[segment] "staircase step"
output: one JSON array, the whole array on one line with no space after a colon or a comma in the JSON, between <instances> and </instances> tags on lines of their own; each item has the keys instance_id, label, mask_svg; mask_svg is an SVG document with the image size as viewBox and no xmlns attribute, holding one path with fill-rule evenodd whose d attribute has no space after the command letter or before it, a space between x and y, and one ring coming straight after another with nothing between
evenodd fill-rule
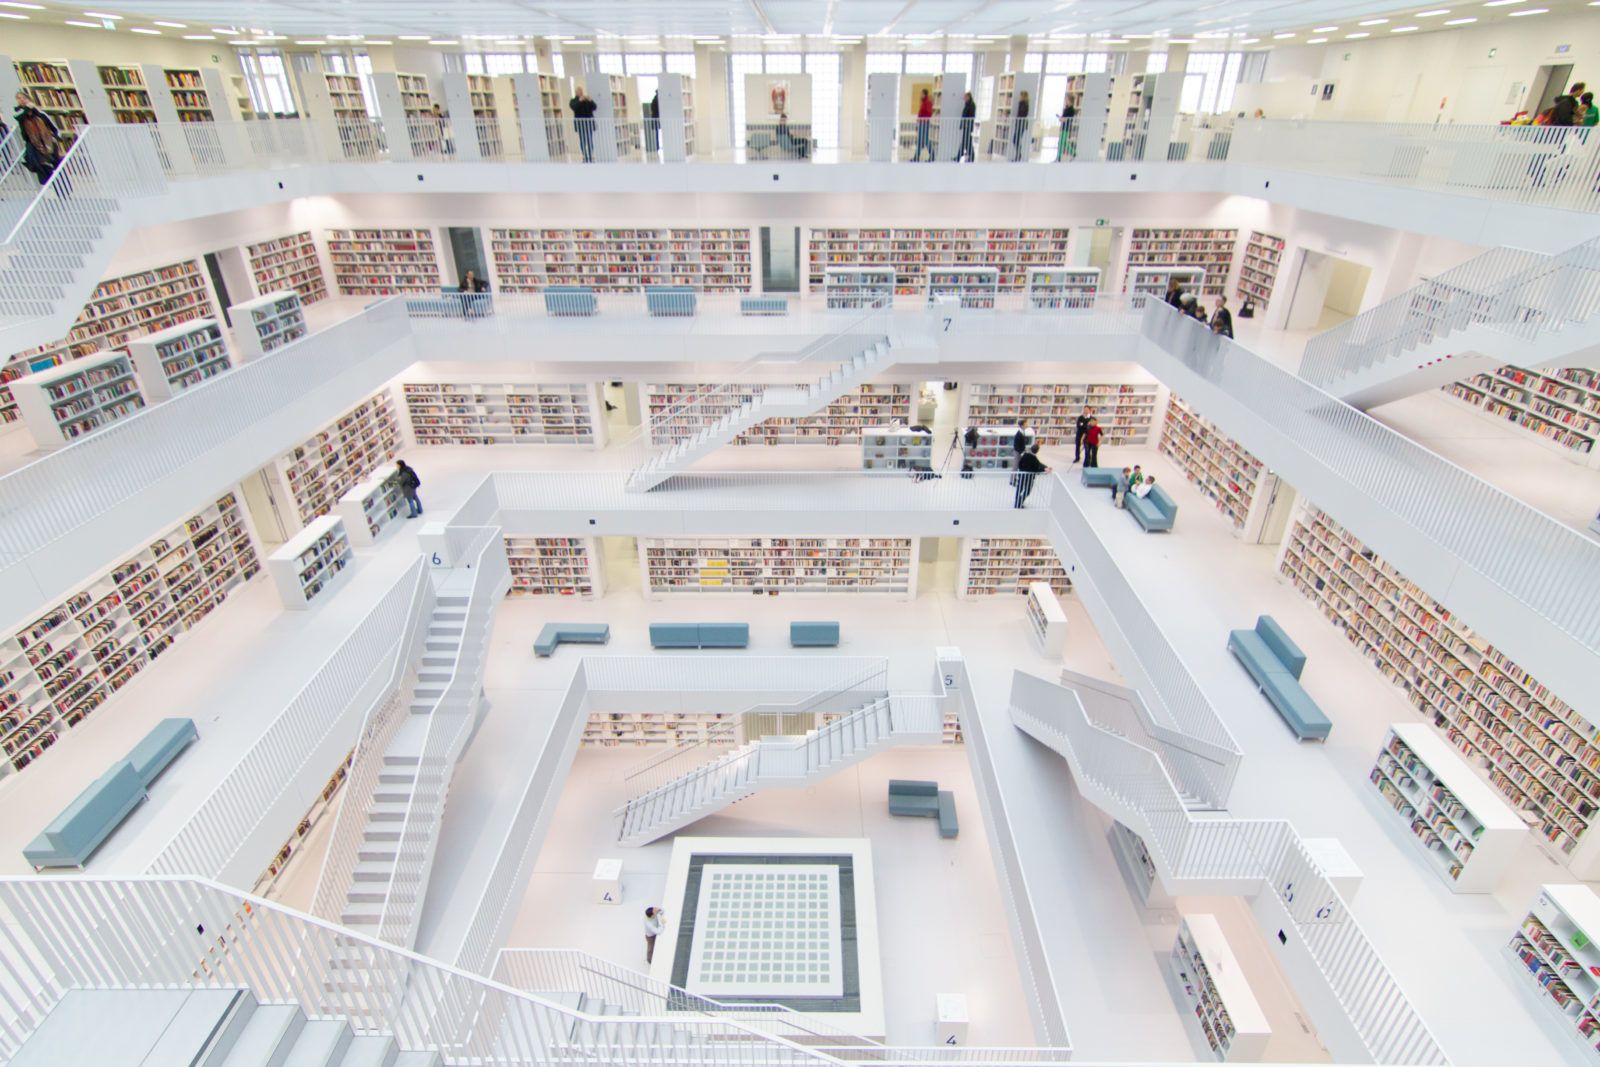
<instances>
[{"instance_id":1,"label":"staircase step","mask_svg":"<svg viewBox=\"0 0 1600 1067\"><path fill-rule=\"evenodd\" d=\"M359 862L370 863L393 863L397 857L397 842L373 842L358 847L357 853Z\"/></svg>"},{"instance_id":2,"label":"staircase step","mask_svg":"<svg viewBox=\"0 0 1600 1067\"><path fill-rule=\"evenodd\" d=\"M363 901L365 902L348 902L341 911L341 922L348 926L354 927L365 926L375 926L381 919L384 905L380 902Z\"/></svg>"},{"instance_id":3,"label":"staircase step","mask_svg":"<svg viewBox=\"0 0 1600 1067\"><path fill-rule=\"evenodd\" d=\"M354 883L347 891L345 900L348 904L369 903L381 904L388 896L391 883L387 882L368 882Z\"/></svg>"},{"instance_id":4,"label":"staircase step","mask_svg":"<svg viewBox=\"0 0 1600 1067\"><path fill-rule=\"evenodd\" d=\"M375 801L368 808L367 816L369 824L376 823L403 822L409 809L408 801Z\"/></svg>"},{"instance_id":5,"label":"staircase step","mask_svg":"<svg viewBox=\"0 0 1600 1067\"><path fill-rule=\"evenodd\" d=\"M400 826L396 824L385 824L381 827L368 826L363 832L363 843L375 845L398 842L402 832Z\"/></svg>"},{"instance_id":6,"label":"staircase step","mask_svg":"<svg viewBox=\"0 0 1600 1067\"><path fill-rule=\"evenodd\" d=\"M379 861L359 861L352 870L352 879L354 883L371 883L387 884L391 879L393 871L392 865Z\"/></svg>"},{"instance_id":7,"label":"staircase step","mask_svg":"<svg viewBox=\"0 0 1600 1067\"><path fill-rule=\"evenodd\" d=\"M442 1062L438 1053L431 1051L410 1051L399 1053L397 1057L393 1062L392 1067L441 1067Z\"/></svg>"},{"instance_id":8,"label":"staircase step","mask_svg":"<svg viewBox=\"0 0 1600 1067\"><path fill-rule=\"evenodd\" d=\"M337 1067L395 1067L399 1052L392 1037L384 1036L361 1036L353 1039L343 1058L338 1063Z\"/></svg>"},{"instance_id":9,"label":"staircase step","mask_svg":"<svg viewBox=\"0 0 1600 1067\"><path fill-rule=\"evenodd\" d=\"M414 768L420 763L420 757L414 754L390 752L386 752L383 757L383 763L384 767L409 768Z\"/></svg>"},{"instance_id":10,"label":"staircase step","mask_svg":"<svg viewBox=\"0 0 1600 1067\"><path fill-rule=\"evenodd\" d=\"M305 1016L298 1005L258 1005L221 1063L222 1067L281 1067L292 1046L306 1022Z\"/></svg>"},{"instance_id":11,"label":"staircase step","mask_svg":"<svg viewBox=\"0 0 1600 1067\"><path fill-rule=\"evenodd\" d=\"M307 1021L281 1067L334 1067L344 1055L354 1036L348 1023L341 1019Z\"/></svg>"},{"instance_id":12,"label":"staircase step","mask_svg":"<svg viewBox=\"0 0 1600 1067\"><path fill-rule=\"evenodd\" d=\"M377 779L380 783L390 785L409 785L415 781L416 773L416 766L394 765L381 768Z\"/></svg>"}]
</instances>

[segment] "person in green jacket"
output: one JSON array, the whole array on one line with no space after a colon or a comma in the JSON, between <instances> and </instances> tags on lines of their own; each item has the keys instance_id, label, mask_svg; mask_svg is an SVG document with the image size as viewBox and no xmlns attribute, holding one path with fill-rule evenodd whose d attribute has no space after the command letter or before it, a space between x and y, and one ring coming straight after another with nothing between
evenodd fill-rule
<instances>
[{"instance_id":1,"label":"person in green jacket","mask_svg":"<svg viewBox=\"0 0 1600 1067\"><path fill-rule=\"evenodd\" d=\"M1600 109L1595 108L1592 92L1584 92L1579 99L1584 110L1578 124L1587 127L1593 127L1600 123Z\"/></svg>"}]
</instances>

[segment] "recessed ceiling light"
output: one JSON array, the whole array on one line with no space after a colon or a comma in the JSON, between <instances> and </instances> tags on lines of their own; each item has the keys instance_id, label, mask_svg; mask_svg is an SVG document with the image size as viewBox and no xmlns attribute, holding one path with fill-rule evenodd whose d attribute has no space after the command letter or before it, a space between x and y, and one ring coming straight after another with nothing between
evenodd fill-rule
<instances>
[{"instance_id":1,"label":"recessed ceiling light","mask_svg":"<svg viewBox=\"0 0 1600 1067\"><path fill-rule=\"evenodd\" d=\"M1451 9L1433 9L1417 13L1414 17L1421 18L1426 18L1439 16L1449 14Z\"/></svg>"},{"instance_id":2,"label":"recessed ceiling light","mask_svg":"<svg viewBox=\"0 0 1600 1067\"><path fill-rule=\"evenodd\" d=\"M121 20L123 16L116 14L88 11L82 13L90 17L98 18L116 21Z\"/></svg>"},{"instance_id":3,"label":"recessed ceiling light","mask_svg":"<svg viewBox=\"0 0 1600 1067\"><path fill-rule=\"evenodd\" d=\"M319 46L326 43L324 40L318 39L316 40L295 40L294 43L298 46Z\"/></svg>"},{"instance_id":4,"label":"recessed ceiling light","mask_svg":"<svg viewBox=\"0 0 1600 1067\"><path fill-rule=\"evenodd\" d=\"M194 35L184 35L183 39L188 40L215 40L214 36L207 34L196 34Z\"/></svg>"},{"instance_id":5,"label":"recessed ceiling light","mask_svg":"<svg viewBox=\"0 0 1600 1067\"><path fill-rule=\"evenodd\" d=\"M1419 31L1420 27L1413 25L1408 26L1394 27L1388 32L1395 33L1406 33Z\"/></svg>"},{"instance_id":6,"label":"recessed ceiling light","mask_svg":"<svg viewBox=\"0 0 1600 1067\"><path fill-rule=\"evenodd\" d=\"M1363 39L1371 36L1366 32L1358 32L1358 33L1345 34L1345 39L1350 40Z\"/></svg>"},{"instance_id":7,"label":"recessed ceiling light","mask_svg":"<svg viewBox=\"0 0 1600 1067\"><path fill-rule=\"evenodd\" d=\"M429 40L429 35L402 35L397 39L405 41L425 41Z\"/></svg>"},{"instance_id":8,"label":"recessed ceiling light","mask_svg":"<svg viewBox=\"0 0 1600 1067\"><path fill-rule=\"evenodd\" d=\"M1524 2L1526 0L1490 0L1482 6L1489 7L1499 7Z\"/></svg>"},{"instance_id":9,"label":"recessed ceiling light","mask_svg":"<svg viewBox=\"0 0 1600 1067\"><path fill-rule=\"evenodd\" d=\"M134 27L129 29L131 33L146 35L160 35L160 31L152 29L140 27Z\"/></svg>"},{"instance_id":10,"label":"recessed ceiling light","mask_svg":"<svg viewBox=\"0 0 1600 1067\"><path fill-rule=\"evenodd\" d=\"M244 30L230 27L226 28L211 27L209 33L225 36L237 36L243 34Z\"/></svg>"},{"instance_id":11,"label":"recessed ceiling light","mask_svg":"<svg viewBox=\"0 0 1600 1067\"><path fill-rule=\"evenodd\" d=\"M1260 38L1243 38L1240 43L1245 44L1250 44L1259 43Z\"/></svg>"},{"instance_id":12,"label":"recessed ceiling light","mask_svg":"<svg viewBox=\"0 0 1600 1067\"><path fill-rule=\"evenodd\" d=\"M1283 32L1272 35L1274 40L1285 40L1294 38L1297 34L1294 32Z\"/></svg>"},{"instance_id":13,"label":"recessed ceiling light","mask_svg":"<svg viewBox=\"0 0 1600 1067\"><path fill-rule=\"evenodd\" d=\"M1377 18L1360 21L1358 25L1362 27L1367 27L1387 24L1390 20L1383 18Z\"/></svg>"},{"instance_id":14,"label":"recessed ceiling light","mask_svg":"<svg viewBox=\"0 0 1600 1067\"><path fill-rule=\"evenodd\" d=\"M0 12L0 18L3 18L17 20L28 20L31 16L10 12Z\"/></svg>"},{"instance_id":15,"label":"recessed ceiling light","mask_svg":"<svg viewBox=\"0 0 1600 1067\"><path fill-rule=\"evenodd\" d=\"M1306 40L1306 44L1318 44L1327 42L1329 38L1323 37L1317 37Z\"/></svg>"},{"instance_id":16,"label":"recessed ceiling light","mask_svg":"<svg viewBox=\"0 0 1600 1067\"><path fill-rule=\"evenodd\" d=\"M101 24L76 20L66 20L65 24L71 26L86 28L102 28Z\"/></svg>"},{"instance_id":17,"label":"recessed ceiling light","mask_svg":"<svg viewBox=\"0 0 1600 1067\"><path fill-rule=\"evenodd\" d=\"M392 46L392 42L388 40L369 40L364 43L370 46Z\"/></svg>"},{"instance_id":18,"label":"recessed ceiling light","mask_svg":"<svg viewBox=\"0 0 1600 1067\"><path fill-rule=\"evenodd\" d=\"M1473 17L1467 17L1448 20L1443 24L1449 26L1456 26L1474 23L1478 20Z\"/></svg>"},{"instance_id":19,"label":"recessed ceiling light","mask_svg":"<svg viewBox=\"0 0 1600 1067\"><path fill-rule=\"evenodd\" d=\"M0 6L10 7L27 10L44 10L43 5L15 0L0 0Z\"/></svg>"},{"instance_id":20,"label":"recessed ceiling light","mask_svg":"<svg viewBox=\"0 0 1600 1067\"><path fill-rule=\"evenodd\" d=\"M188 28L186 24L168 21L154 21L154 25L168 28L181 29Z\"/></svg>"},{"instance_id":21,"label":"recessed ceiling light","mask_svg":"<svg viewBox=\"0 0 1600 1067\"><path fill-rule=\"evenodd\" d=\"M1507 13L1509 17L1517 17L1537 15L1547 13L1549 9L1525 9Z\"/></svg>"},{"instance_id":22,"label":"recessed ceiling light","mask_svg":"<svg viewBox=\"0 0 1600 1067\"><path fill-rule=\"evenodd\" d=\"M427 43L434 45L454 45L460 43L455 40L437 39L430 39Z\"/></svg>"},{"instance_id":23,"label":"recessed ceiling light","mask_svg":"<svg viewBox=\"0 0 1600 1067\"><path fill-rule=\"evenodd\" d=\"M1313 28L1313 32L1318 33L1329 33L1337 31L1339 27L1335 25L1331 26L1322 26Z\"/></svg>"}]
</instances>

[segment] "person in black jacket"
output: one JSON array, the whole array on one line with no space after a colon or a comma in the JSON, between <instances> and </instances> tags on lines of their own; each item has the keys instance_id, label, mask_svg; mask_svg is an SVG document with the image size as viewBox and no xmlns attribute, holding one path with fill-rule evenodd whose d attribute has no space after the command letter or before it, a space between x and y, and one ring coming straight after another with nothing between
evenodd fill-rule
<instances>
[{"instance_id":1,"label":"person in black jacket","mask_svg":"<svg viewBox=\"0 0 1600 1067\"><path fill-rule=\"evenodd\" d=\"M960 162L964 155L968 162L975 162L975 154L973 141L976 111L976 104L970 92L965 94L960 120L961 130L961 141L955 161Z\"/></svg>"},{"instance_id":2,"label":"person in black jacket","mask_svg":"<svg viewBox=\"0 0 1600 1067\"><path fill-rule=\"evenodd\" d=\"M420 486L420 477L404 460L398 460L394 476L409 507L408 518L421 516L423 509L416 491Z\"/></svg>"},{"instance_id":3,"label":"person in black jacket","mask_svg":"<svg viewBox=\"0 0 1600 1067\"><path fill-rule=\"evenodd\" d=\"M469 269L462 278L459 287L464 318L487 311L488 301L486 297L476 297L471 294L486 294L489 288L487 282L476 275L475 271Z\"/></svg>"},{"instance_id":4,"label":"person in black jacket","mask_svg":"<svg viewBox=\"0 0 1600 1067\"><path fill-rule=\"evenodd\" d=\"M575 95L568 103L574 117L574 125L577 133L584 162L593 163L593 148L595 128L595 116L598 106L596 102L587 96L582 86L578 86L575 91Z\"/></svg>"},{"instance_id":5,"label":"person in black jacket","mask_svg":"<svg viewBox=\"0 0 1600 1067\"><path fill-rule=\"evenodd\" d=\"M1029 427L1027 418L1021 418L1018 423L1018 428L1013 440L1013 450L1019 456L1025 452L1032 443L1034 433Z\"/></svg>"},{"instance_id":6,"label":"person in black jacket","mask_svg":"<svg viewBox=\"0 0 1600 1067\"><path fill-rule=\"evenodd\" d=\"M1212 331L1232 340L1234 335L1233 331L1231 311L1227 308L1226 296L1218 296L1217 301L1217 306L1211 317Z\"/></svg>"},{"instance_id":7,"label":"person in black jacket","mask_svg":"<svg viewBox=\"0 0 1600 1067\"><path fill-rule=\"evenodd\" d=\"M1012 135L1016 161L1027 161L1031 148L1030 125L1029 121L1030 107L1028 92L1025 90L1020 92L1014 115L1014 127Z\"/></svg>"},{"instance_id":8,"label":"person in black jacket","mask_svg":"<svg viewBox=\"0 0 1600 1067\"><path fill-rule=\"evenodd\" d=\"M22 166L34 174L41 187L46 184L65 155L58 128L46 113L34 107L31 99L25 91L19 91L15 98L14 118L23 142Z\"/></svg>"},{"instance_id":9,"label":"person in black jacket","mask_svg":"<svg viewBox=\"0 0 1600 1067\"><path fill-rule=\"evenodd\" d=\"M1168 305L1181 310L1183 293L1179 279L1175 276L1169 276L1168 287L1164 299Z\"/></svg>"},{"instance_id":10,"label":"person in black jacket","mask_svg":"<svg viewBox=\"0 0 1600 1067\"><path fill-rule=\"evenodd\" d=\"M1039 444L1033 444L1030 448L1019 455L1017 472L1013 476L1013 482L1016 488L1014 504L1014 508L1023 508L1027 498L1031 492L1037 475L1050 472L1050 468L1044 465L1038 456Z\"/></svg>"},{"instance_id":11,"label":"person in black jacket","mask_svg":"<svg viewBox=\"0 0 1600 1067\"><path fill-rule=\"evenodd\" d=\"M1084 437L1090 424L1094 419L1094 410L1086 405L1080 415L1076 417L1074 429L1074 455L1072 463L1077 464L1080 460Z\"/></svg>"},{"instance_id":12,"label":"person in black jacket","mask_svg":"<svg viewBox=\"0 0 1600 1067\"><path fill-rule=\"evenodd\" d=\"M657 150L659 143L659 90L657 90L650 101L644 105L644 115L646 150L652 152Z\"/></svg>"}]
</instances>

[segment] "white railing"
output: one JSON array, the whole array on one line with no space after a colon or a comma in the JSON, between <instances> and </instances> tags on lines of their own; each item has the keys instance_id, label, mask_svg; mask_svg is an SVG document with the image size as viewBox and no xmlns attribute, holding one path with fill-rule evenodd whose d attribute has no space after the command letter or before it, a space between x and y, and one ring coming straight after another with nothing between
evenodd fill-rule
<instances>
[{"instance_id":1,"label":"white railing","mask_svg":"<svg viewBox=\"0 0 1600 1067\"><path fill-rule=\"evenodd\" d=\"M1311 339L1299 365L1300 377L1323 387L1479 324L1518 340L1531 341L1546 331L1558 331L1567 323L1582 322L1600 312L1600 238L1553 255L1506 248L1493 249L1443 273Z\"/></svg>"},{"instance_id":2,"label":"white railing","mask_svg":"<svg viewBox=\"0 0 1600 1067\"><path fill-rule=\"evenodd\" d=\"M155 857L148 869L153 874L194 874L213 879L227 875L252 879L270 862L270 851L286 834L272 823L286 819L291 827L311 803L291 792L303 767L343 729L354 735L351 710L358 707L362 715L389 690L416 624L427 601L427 573L420 558L389 589L347 639L336 649L256 742L240 758ZM269 849L259 858L246 854L251 847ZM346 749L341 746L329 762L342 760ZM274 812L276 806L290 802L291 810ZM315 777L319 784L326 779L326 766Z\"/></svg>"},{"instance_id":3,"label":"white railing","mask_svg":"<svg viewBox=\"0 0 1600 1067\"><path fill-rule=\"evenodd\" d=\"M1144 313L1143 335L1188 370L1220 388L1277 432L1293 439L1299 462L1318 465L1327 478L1349 484L1372 509L1380 509L1471 569L1508 599L1523 606L1585 647L1591 655L1600 655L1600 545L1462 469L1294 375L1258 357L1165 305L1151 304ZM1293 469L1246 440L1244 444L1274 466ZM1360 527L1359 516L1351 516L1345 524Z\"/></svg>"},{"instance_id":4,"label":"white railing","mask_svg":"<svg viewBox=\"0 0 1600 1067\"><path fill-rule=\"evenodd\" d=\"M411 715L409 704L404 699L414 681L427 626L437 601L433 583L425 579L421 584L419 599L397 652L389 681L389 695L367 713L358 737L322 862L311 913L330 921L340 921L348 891L352 884L366 827L367 806L376 791L384 765L383 758L397 730Z\"/></svg>"},{"instance_id":5,"label":"white railing","mask_svg":"<svg viewBox=\"0 0 1600 1067\"><path fill-rule=\"evenodd\" d=\"M1011 707L1014 722L1069 760L1075 780L1145 841L1166 888L1173 893L1217 893L1219 883L1242 883L1252 892L1271 892L1277 897L1375 1064L1446 1064L1448 1060L1334 886L1318 869L1293 826L1284 820L1198 819L1186 810L1176 788L1157 756L1091 719L1072 690L1017 671L1012 684Z\"/></svg>"},{"instance_id":6,"label":"white railing","mask_svg":"<svg viewBox=\"0 0 1600 1067\"><path fill-rule=\"evenodd\" d=\"M495 612L509 586L509 568L499 527L480 528L475 546L462 556L437 593L440 598L450 594L453 579L471 581L461 639L450 676L429 718L395 851L394 871L386 889L377 929L379 939L408 946L414 942L429 881L449 787L457 760L479 718L483 699L482 674L487 655L488 632Z\"/></svg>"}]
</instances>

